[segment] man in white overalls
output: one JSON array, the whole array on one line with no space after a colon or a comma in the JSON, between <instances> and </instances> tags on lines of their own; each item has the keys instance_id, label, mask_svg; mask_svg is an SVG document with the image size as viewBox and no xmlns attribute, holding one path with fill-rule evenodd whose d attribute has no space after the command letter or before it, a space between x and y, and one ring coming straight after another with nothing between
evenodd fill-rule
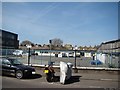
<instances>
[{"instance_id":1,"label":"man in white overalls","mask_svg":"<svg viewBox=\"0 0 120 90\"><path fill-rule=\"evenodd\" d=\"M63 84L65 83L66 76L68 68L67 64L64 62L60 62L60 83Z\"/></svg>"}]
</instances>

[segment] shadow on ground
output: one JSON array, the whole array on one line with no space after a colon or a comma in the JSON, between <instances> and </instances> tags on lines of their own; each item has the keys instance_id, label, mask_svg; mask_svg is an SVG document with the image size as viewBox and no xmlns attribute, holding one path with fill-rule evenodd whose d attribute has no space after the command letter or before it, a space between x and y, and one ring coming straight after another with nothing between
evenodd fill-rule
<instances>
[{"instance_id":1,"label":"shadow on ground","mask_svg":"<svg viewBox=\"0 0 120 90\"><path fill-rule=\"evenodd\" d=\"M81 76L71 76L71 78L70 79L65 81L65 84L71 84L76 82L80 82L80 77L83 77ZM60 82L60 76L55 76L54 82Z\"/></svg>"},{"instance_id":2,"label":"shadow on ground","mask_svg":"<svg viewBox=\"0 0 120 90\"><path fill-rule=\"evenodd\" d=\"M29 77L25 77L24 79L37 79L42 77L42 75L38 74L34 74L36 75L33 75Z\"/></svg>"},{"instance_id":3,"label":"shadow on ground","mask_svg":"<svg viewBox=\"0 0 120 90\"><path fill-rule=\"evenodd\" d=\"M32 79L37 79L43 77L39 74L37 74L27 77L21 78L25 80ZM2 76L13 78L17 78L13 75L7 74L2 74Z\"/></svg>"},{"instance_id":4,"label":"shadow on ground","mask_svg":"<svg viewBox=\"0 0 120 90\"><path fill-rule=\"evenodd\" d=\"M83 77L81 76L72 76L70 79L65 81L65 84L71 84L76 82L80 82L80 77Z\"/></svg>"}]
</instances>

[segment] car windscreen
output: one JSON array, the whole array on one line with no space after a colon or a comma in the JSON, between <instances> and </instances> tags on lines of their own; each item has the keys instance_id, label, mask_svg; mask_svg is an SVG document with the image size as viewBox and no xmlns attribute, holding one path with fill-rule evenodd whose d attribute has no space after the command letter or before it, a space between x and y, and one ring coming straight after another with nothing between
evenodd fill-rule
<instances>
[{"instance_id":1,"label":"car windscreen","mask_svg":"<svg viewBox=\"0 0 120 90\"><path fill-rule=\"evenodd\" d=\"M22 64L19 60L15 59L12 59L10 60L12 65L21 65Z\"/></svg>"}]
</instances>

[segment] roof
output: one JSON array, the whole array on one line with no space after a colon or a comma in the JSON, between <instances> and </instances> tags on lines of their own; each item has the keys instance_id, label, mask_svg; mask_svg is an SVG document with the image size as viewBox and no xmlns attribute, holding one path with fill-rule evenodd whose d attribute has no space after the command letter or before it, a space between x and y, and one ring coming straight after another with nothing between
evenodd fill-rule
<instances>
[{"instance_id":1,"label":"roof","mask_svg":"<svg viewBox=\"0 0 120 90\"><path fill-rule=\"evenodd\" d=\"M114 40L103 43L101 44L107 44L111 43L120 42L120 39L116 39L118 40Z\"/></svg>"},{"instance_id":2,"label":"roof","mask_svg":"<svg viewBox=\"0 0 120 90\"><path fill-rule=\"evenodd\" d=\"M1 32L10 33L11 34L18 35L18 34L11 32L4 30L0 29Z\"/></svg>"}]
</instances>

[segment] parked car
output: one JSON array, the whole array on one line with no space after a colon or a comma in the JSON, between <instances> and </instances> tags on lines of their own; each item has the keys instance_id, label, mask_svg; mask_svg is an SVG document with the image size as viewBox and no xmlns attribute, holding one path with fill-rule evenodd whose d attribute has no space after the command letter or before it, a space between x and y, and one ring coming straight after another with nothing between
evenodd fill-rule
<instances>
[{"instance_id":1,"label":"parked car","mask_svg":"<svg viewBox=\"0 0 120 90\"><path fill-rule=\"evenodd\" d=\"M12 74L18 79L20 79L26 77L31 76L35 74L35 69L33 67L22 64L19 60L10 58L3 57L5 58L0 58L0 67L2 67L2 69L1 68L0 70L2 70L2 75L3 74Z\"/></svg>"},{"instance_id":2,"label":"parked car","mask_svg":"<svg viewBox=\"0 0 120 90\"><path fill-rule=\"evenodd\" d=\"M13 53L13 55L20 56L22 56L23 52L22 50L15 50Z\"/></svg>"}]
</instances>

